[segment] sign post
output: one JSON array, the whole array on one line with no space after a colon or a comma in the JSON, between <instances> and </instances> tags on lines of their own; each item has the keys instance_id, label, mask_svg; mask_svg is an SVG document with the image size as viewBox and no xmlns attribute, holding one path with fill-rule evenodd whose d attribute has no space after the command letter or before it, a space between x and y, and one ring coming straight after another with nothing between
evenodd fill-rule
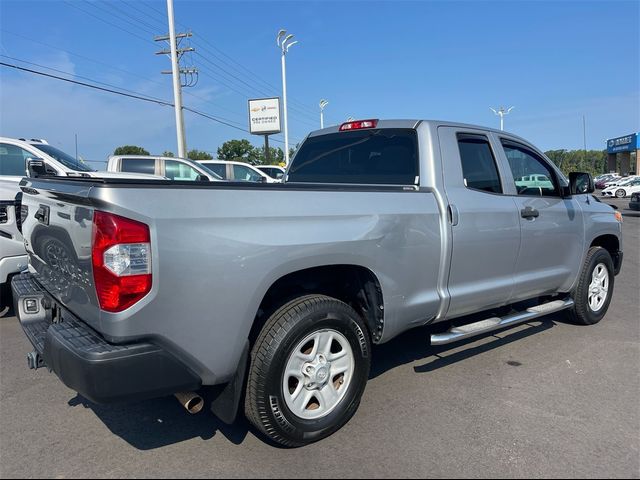
<instances>
[{"instance_id":1,"label":"sign post","mask_svg":"<svg viewBox=\"0 0 640 480\"><path fill-rule=\"evenodd\" d=\"M249 125L251 134L260 135L264 135L265 145L265 160L270 164L269 135L281 132L280 109L280 99L276 97L274 98L254 99L250 99L248 103L249 115Z\"/></svg>"}]
</instances>

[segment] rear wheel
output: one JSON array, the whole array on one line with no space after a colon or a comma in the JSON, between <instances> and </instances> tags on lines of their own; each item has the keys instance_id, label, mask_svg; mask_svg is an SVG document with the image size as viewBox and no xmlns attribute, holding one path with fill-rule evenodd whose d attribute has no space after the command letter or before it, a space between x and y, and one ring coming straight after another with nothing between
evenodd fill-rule
<instances>
[{"instance_id":1,"label":"rear wheel","mask_svg":"<svg viewBox=\"0 0 640 480\"><path fill-rule=\"evenodd\" d=\"M576 324L591 325L598 323L606 314L612 298L615 277L614 272L613 262L608 251L601 247L591 247L588 252L574 295L575 306L570 311L571 318Z\"/></svg>"},{"instance_id":2,"label":"rear wheel","mask_svg":"<svg viewBox=\"0 0 640 480\"><path fill-rule=\"evenodd\" d=\"M353 415L357 409L368 379L370 364L370 344L365 325L357 313L348 305L336 299L320 295L308 295L289 302L274 313L266 323L252 350L245 407L246 416L254 426L277 443L292 447L300 446L317 441L330 435L342 427Z\"/></svg>"}]
</instances>

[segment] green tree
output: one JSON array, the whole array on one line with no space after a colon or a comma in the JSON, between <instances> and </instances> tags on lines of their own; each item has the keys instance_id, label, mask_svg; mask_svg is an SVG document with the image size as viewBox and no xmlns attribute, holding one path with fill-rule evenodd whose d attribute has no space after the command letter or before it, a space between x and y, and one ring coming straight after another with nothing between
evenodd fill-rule
<instances>
[{"instance_id":1,"label":"green tree","mask_svg":"<svg viewBox=\"0 0 640 480\"><path fill-rule=\"evenodd\" d=\"M595 176L606 171L606 163L607 155L606 151L594 150L552 150L545 153L562 171L567 177L570 172L578 171L590 173Z\"/></svg>"},{"instance_id":2,"label":"green tree","mask_svg":"<svg viewBox=\"0 0 640 480\"><path fill-rule=\"evenodd\" d=\"M187 157L192 160L210 160L214 157L207 152L205 151L200 151L196 149L192 149L187 153Z\"/></svg>"},{"instance_id":3,"label":"green tree","mask_svg":"<svg viewBox=\"0 0 640 480\"><path fill-rule=\"evenodd\" d=\"M217 157L222 160L247 162L250 163L256 160L258 156L256 152L257 149L246 139L240 140L231 140L223 143L223 145L217 149Z\"/></svg>"},{"instance_id":4,"label":"green tree","mask_svg":"<svg viewBox=\"0 0 640 480\"><path fill-rule=\"evenodd\" d=\"M284 162L284 152L281 148L277 147L269 147L269 157L267 160L265 153L265 146L254 149L255 164L260 165L275 165Z\"/></svg>"},{"instance_id":5,"label":"green tree","mask_svg":"<svg viewBox=\"0 0 640 480\"><path fill-rule=\"evenodd\" d=\"M174 153L171 151L164 151L162 154L163 157L175 157Z\"/></svg>"},{"instance_id":6,"label":"green tree","mask_svg":"<svg viewBox=\"0 0 640 480\"><path fill-rule=\"evenodd\" d=\"M114 151L114 155L149 155L149 152L143 148L138 146L128 145L117 147Z\"/></svg>"}]
</instances>

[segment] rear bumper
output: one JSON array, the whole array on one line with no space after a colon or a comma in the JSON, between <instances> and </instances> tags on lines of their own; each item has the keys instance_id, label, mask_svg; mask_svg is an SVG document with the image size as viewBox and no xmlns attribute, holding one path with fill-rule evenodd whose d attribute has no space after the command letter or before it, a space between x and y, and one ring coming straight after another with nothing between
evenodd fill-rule
<instances>
[{"instance_id":1,"label":"rear bumper","mask_svg":"<svg viewBox=\"0 0 640 480\"><path fill-rule=\"evenodd\" d=\"M63 383L86 398L97 403L138 400L157 397L183 391L194 390L200 387L200 378L167 350L157 345L145 342L117 345L109 343L99 334L51 298L30 273L14 276L12 283L15 311L24 331L36 351L28 356L31 368L45 366L55 373Z\"/></svg>"}]
</instances>

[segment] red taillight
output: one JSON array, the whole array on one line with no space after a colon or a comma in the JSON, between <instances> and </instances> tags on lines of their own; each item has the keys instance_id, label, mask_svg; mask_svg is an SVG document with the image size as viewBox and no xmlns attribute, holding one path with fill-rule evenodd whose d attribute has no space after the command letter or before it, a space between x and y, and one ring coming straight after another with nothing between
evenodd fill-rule
<instances>
[{"instance_id":1,"label":"red taillight","mask_svg":"<svg viewBox=\"0 0 640 480\"><path fill-rule=\"evenodd\" d=\"M375 128L378 123L378 119L370 119L368 120L353 121L344 123L340 126L339 131L345 131L363 129L371 128Z\"/></svg>"},{"instance_id":2,"label":"red taillight","mask_svg":"<svg viewBox=\"0 0 640 480\"><path fill-rule=\"evenodd\" d=\"M111 312L120 312L134 304L144 297L151 289L152 284L151 265L150 238L149 228L146 224L109 213L99 211L95 211L93 221L92 244L92 258L94 282L101 309Z\"/></svg>"}]
</instances>

